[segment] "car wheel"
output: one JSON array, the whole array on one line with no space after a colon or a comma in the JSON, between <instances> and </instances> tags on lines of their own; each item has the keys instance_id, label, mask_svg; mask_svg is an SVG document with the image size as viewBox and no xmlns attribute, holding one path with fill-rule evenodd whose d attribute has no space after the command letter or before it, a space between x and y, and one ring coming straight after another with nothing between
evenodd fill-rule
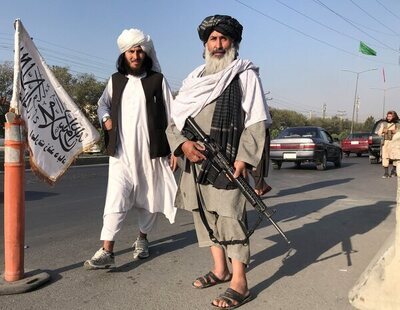
<instances>
[{"instance_id":1,"label":"car wheel","mask_svg":"<svg viewBox=\"0 0 400 310\"><path fill-rule=\"evenodd\" d=\"M325 152L324 152L320 161L321 162L318 162L316 166L317 170L322 171L326 169L327 163L327 157Z\"/></svg>"},{"instance_id":2,"label":"car wheel","mask_svg":"<svg viewBox=\"0 0 400 310\"><path fill-rule=\"evenodd\" d=\"M357 153L357 157L361 157L363 155L361 153Z\"/></svg>"},{"instance_id":3,"label":"car wheel","mask_svg":"<svg viewBox=\"0 0 400 310\"><path fill-rule=\"evenodd\" d=\"M297 169L301 167L301 162L300 161L293 163L295 164L295 168L297 168Z\"/></svg>"},{"instance_id":4,"label":"car wheel","mask_svg":"<svg viewBox=\"0 0 400 310\"><path fill-rule=\"evenodd\" d=\"M274 169L280 170L282 165L282 162L280 161L272 161L273 170Z\"/></svg>"},{"instance_id":5,"label":"car wheel","mask_svg":"<svg viewBox=\"0 0 400 310\"><path fill-rule=\"evenodd\" d=\"M339 168L340 166L341 168L342 162L342 153L340 153L339 156L334 162L335 167Z\"/></svg>"}]
</instances>

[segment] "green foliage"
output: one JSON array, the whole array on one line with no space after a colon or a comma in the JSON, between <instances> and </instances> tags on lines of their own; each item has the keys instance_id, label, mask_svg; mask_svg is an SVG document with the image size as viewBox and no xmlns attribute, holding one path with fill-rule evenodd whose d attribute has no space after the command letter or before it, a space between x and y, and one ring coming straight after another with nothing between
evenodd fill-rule
<instances>
[{"instance_id":1,"label":"green foliage","mask_svg":"<svg viewBox=\"0 0 400 310\"><path fill-rule=\"evenodd\" d=\"M74 101L80 108L88 119L96 128L101 128L97 117L97 102L105 88L107 82L100 82L95 78L93 74L80 74L73 76L66 67L53 66L51 69L59 82Z\"/></svg>"},{"instance_id":2,"label":"green foliage","mask_svg":"<svg viewBox=\"0 0 400 310\"><path fill-rule=\"evenodd\" d=\"M6 98L6 101L10 102L12 94L13 78L13 66L12 62L8 61L7 61L2 64L0 64L0 99L2 98Z\"/></svg>"},{"instance_id":3,"label":"green foliage","mask_svg":"<svg viewBox=\"0 0 400 310\"><path fill-rule=\"evenodd\" d=\"M51 69L59 82L74 101L80 108L95 127L100 129L100 125L97 118L97 102L106 86L106 82L100 82L91 74L84 74L72 75L68 67L53 66ZM351 127L351 121L335 116L331 118L316 118L308 119L303 115L294 111L275 109L271 108L270 110L273 117L273 123L271 129L271 137L275 138L281 130L287 127L302 126L319 126L324 128L335 137L341 139L348 135ZM12 94L13 76L13 66L12 62L5 62L0 65L0 122L4 115L8 110L8 104L11 99ZM376 120L371 116L366 119L364 123L358 123L354 124L354 131L359 131L370 132Z\"/></svg>"},{"instance_id":4,"label":"green foliage","mask_svg":"<svg viewBox=\"0 0 400 310\"><path fill-rule=\"evenodd\" d=\"M296 112L288 110L272 109L270 111L273 116L273 123L271 129L271 133L274 129L278 129L280 131L285 128L289 127L298 126L303 126L307 125L307 120L305 116Z\"/></svg>"},{"instance_id":5,"label":"green foliage","mask_svg":"<svg viewBox=\"0 0 400 310\"><path fill-rule=\"evenodd\" d=\"M369 117L365 120L365 121L363 125L363 131L368 132L370 132L372 130L373 126L377 120L376 120L371 116Z\"/></svg>"},{"instance_id":6,"label":"green foliage","mask_svg":"<svg viewBox=\"0 0 400 310\"><path fill-rule=\"evenodd\" d=\"M325 119L316 117L308 120L304 115L293 111L270 108L271 116L272 114L273 123L270 130L271 138L276 138L280 131L288 127L305 126L317 126L326 129L332 136L334 138L341 140L349 135L351 127L351 121L337 116L330 118L325 118ZM355 123L353 130L355 132L359 131L370 132L375 122L374 118L371 116L366 119L365 123Z\"/></svg>"}]
</instances>

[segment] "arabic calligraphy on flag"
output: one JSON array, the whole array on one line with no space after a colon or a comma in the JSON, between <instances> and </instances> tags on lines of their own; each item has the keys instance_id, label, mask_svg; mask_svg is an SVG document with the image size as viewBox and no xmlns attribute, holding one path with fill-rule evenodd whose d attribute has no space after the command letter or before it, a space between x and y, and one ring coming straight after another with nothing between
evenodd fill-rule
<instances>
[{"instance_id":1,"label":"arabic calligraphy on flag","mask_svg":"<svg viewBox=\"0 0 400 310\"><path fill-rule=\"evenodd\" d=\"M14 75L14 81L13 98L10 106L16 110L25 122L27 133L27 138L30 154L31 168L52 184L60 177L79 154L90 147L99 140L99 133L90 123L59 83L43 59L20 20L16 20Z\"/></svg>"}]
</instances>

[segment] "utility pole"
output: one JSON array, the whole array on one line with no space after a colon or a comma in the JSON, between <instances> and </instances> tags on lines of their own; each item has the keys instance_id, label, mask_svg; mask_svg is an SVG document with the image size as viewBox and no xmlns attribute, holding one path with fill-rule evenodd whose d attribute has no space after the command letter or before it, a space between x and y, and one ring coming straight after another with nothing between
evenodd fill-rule
<instances>
[{"instance_id":1,"label":"utility pole","mask_svg":"<svg viewBox=\"0 0 400 310\"><path fill-rule=\"evenodd\" d=\"M343 130L343 118L346 114L346 111L342 110L338 110L337 113L338 118L339 116L340 124L340 130Z\"/></svg>"},{"instance_id":2,"label":"utility pole","mask_svg":"<svg viewBox=\"0 0 400 310\"><path fill-rule=\"evenodd\" d=\"M343 71L348 72L356 74L355 95L354 93L353 111L352 114L351 128L350 133L353 133L354 121L355 112L356 102L358 87L359 75L366 72L377 70L377 68L372 68L374 69L370 69L358 72L353 71L344 69L340 71Z\"/></svg>"},{"instance_id":3,"label":"utility pole","mask_svg":"<svg viewBox=\"0 0 400 310\"><path fill-rule=\"evenodd\" d=\"M360 98L358 95L356 103L356 120L355 122L357 125L358 121L358 115L360 104Z\"/></svg>"},{"instance_id":4,"label":"utility pole","mask_svg":"<svg viewBox=\"0 0 400 310\"><path fill-rule=\"evenodd\" d=\"M326 110L327 106L325 102L323 105L322 115L323 121L325 119L326 115Z\"/></svg>"}]
</instances>

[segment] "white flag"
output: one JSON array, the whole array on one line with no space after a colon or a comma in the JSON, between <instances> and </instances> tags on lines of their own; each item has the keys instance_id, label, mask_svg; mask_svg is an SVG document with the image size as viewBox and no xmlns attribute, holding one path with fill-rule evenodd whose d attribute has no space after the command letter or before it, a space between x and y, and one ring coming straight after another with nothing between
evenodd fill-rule
<instances>
[{"instance_id":1,"label":"white flag","mask_svg":"<svg viewBox=\"0 0 400 310\"><path fill-rule=\"evenodd\" d=\"M16 20L15 25L16 30L15 37L14 78L13 96L11 102L11 108L25 120L27 138L30 154L31 168L45 178L48 182L53 183L60 177L79 154L90 147L99 140L99 133L91 124L58 82L52 72L46 64L40 54L20 20Z\"/></svg>"}]
</instances>

